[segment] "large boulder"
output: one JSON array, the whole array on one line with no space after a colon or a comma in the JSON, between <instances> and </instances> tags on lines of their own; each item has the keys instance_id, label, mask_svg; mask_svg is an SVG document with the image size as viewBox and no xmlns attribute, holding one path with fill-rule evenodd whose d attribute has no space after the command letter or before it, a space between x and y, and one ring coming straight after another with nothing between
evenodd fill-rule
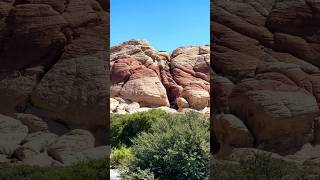
<instances>
[{"instance_id":1,"label":"large boulder","mask_svg":"<svg viewBox=\"0 0 320 180\"><path fill-rule=\"evenodd\" d=\"M181 47L176 49L172 52L171 59L172 77L177 84L183 88L181 96L185 98L188 102L191 107L197 109L202 109L209 105L209 98L210 89L209 85L210 79L210 51L209 46L190 46L188 47Z\"/></svg>"},{"instance_id":2,"label":"large boulder","mask_svg":"<svg viewBox=\"0 0 320 180\"><path fill-rule=\"evenodd\" d=\"M28 133L28 128L19 121L10 117L6 116L0 114L0 154L4 154L8 156L11 156L14 151L20 144L27 135Z\"/></svg>"},{"instance_id":3,"label":"large boulder","mask_svg":"<svg viewBox=\"0 0 320 180\"><path fill-rule=\"evenodd\" d=\"M213 123L214 123L213 126L218 140L220 144L223 144L235 147L252 147L254 141L253 137L250 132L246 126L240 119L235 116L231 114L220 114L218 115L217 115Z\"/></svg>"},{"instance_id":4,"label":"large boulder","mask_svg":"<svg viewBox=\"0 0 320 180\"><path fill-rule=\"evenodd\" d=\"M120 95L125 98L143 104L153 106L153 105L158 106L169 106L169 102L167 98L166 91L161 82L157 77L141 77L141 78L129 80L123 87L120 92Z\"/></svg>"},{"instance_id":5,"label":"large boulder","mask_svg":"<svg viewBox=\"0 0 320 180\"><path fill-rule=\"evenodd\" d=\"M80 161L85 160L82 154L79 154L79 152L86 151L93 148L94 146L94 140L95 142L93 135L89 132L85 130L77 129L75 129L61 136L54 142L48 147L48 154L56 160L66 165L68 165L76 163Z\"/></svg>"},{"instance_id":6,"label":"large boulder","mask_svg":"<svg viewBox=\"0 0 320 180\"><path fill-rule=\"evenodd\" d=\"M38 80L38 75L36 74L26 74L25 72L15 71L14 72L2 73L0 73L0 97L1 101L0 106L0 113L11 116L18 112L23 112L26 107L26 105L34 88L37 84Z\"/></svg>"},{"instance_id":7,"label":"large boulder","mask_svg":"<svg viewBox=\"0 0 320 180\"><path fill-rule=\"evenodd\" d=\"M211 7L212 16L211 20L212 30L212 36L211 41L214 45L212 50L213 60L212 67L215 73L213 79L213 104L217 113L231 113L237 116L246 126L251 133L255 141L253 147L286 155L293 154L304 145L310 143L319 144L319 128L318 124L319 108L319 89L320 85L319 72L319 28L318 24L319 18L319 2L312 0L301 0L293 1L289 0L247 1L230 0L228 1L214 1ZM217 137L222 132L215 132Z\"/></svg>"},{"instance_id":8,"label":"large boulder","mask_svg":"<svg viewBox=\"0 0 320 180\"><path fill-rule=\"evenodd\" d=\"M42 119L38 117L31 114L16 113L16 119L20 120L23 124L27 126L29 130L29 133L32 133L40 131L43 132L48 132L49 130L48 124Z\"/></svg>"},{"instance_id":9,"label":"large boulder","mask_svg":"<svg viewBox=\"0 0 320 180\"><path fill-rule=\"evenodd\" d=\"M0 55L1 59L1 69L18 69L40 65L49 66L56 61L56 56L60 54L66 43L66 38L61 30L68 24L63 17L48 4L18 4L12 9L7 18L7 28L10 33L10 38L6 40L6 43Z\"/></svg>"},{"instance_id":10,"label":"large boulder","mask_svg":"<svg viewBox=\"0 0 320 180\"><path fill-rule=\"evenodd\" d=\"M36 132L38 133L33 133L29 134L21 144L21 146L16 149L14 153L14 157L21 161L26 162L28 162L25 164L29 164L33 162L35 166L36 162L34 159L40 158L39 161L39 165L48 166L49 166L54 163L53 159L46 156L46 151L50 144L54 142L57 138L58 136L54 134L50 133Z\"/></svg>"},{"instance_id":11,"label":"large boulder","mask_svg":"<svg viewBox=\"0 0 320 180\"><path fill-rule=\"evenodd\" d=\"M231 111L241 118L252 132L255 138L257 143L262 145L266 149L274 151L287 151L299 148L304 144L313 140L313 132L314 118L317 117L319 110L316 100L313 96L303 91L282 91L279 89L278 91L264 90L257 90L245 91L241 93L235 93L230 96L230 105ZM243 106L243 104L250 104L250 106Z\"/></svg>"},{"instance_id":12,"label":"large boulder","mask_svg":"<svg viewBox=\"0 0 320 180\"><path fill-rule=\"evenodd\" d=\"M48 72L44 76L34 91L31 100L32 104L37 107L48 111L51 116L60 120L66 124L72 126L94 127L99 126L105 126L106 121L107 109L106 105L108 100L107 93L107 71L105 68L105 62L102 60L92 56L85 56L83 57L60 61Z\"/></svg>"}]
</instances>

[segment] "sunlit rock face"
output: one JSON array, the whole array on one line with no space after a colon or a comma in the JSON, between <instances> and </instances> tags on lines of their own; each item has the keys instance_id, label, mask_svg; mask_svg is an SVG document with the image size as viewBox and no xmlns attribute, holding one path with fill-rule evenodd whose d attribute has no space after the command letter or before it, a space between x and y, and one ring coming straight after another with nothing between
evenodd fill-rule
<instances>
[{"instance_id":1,"label":"sunlit rock face","mask_svg":"<svg viewBox=\"0 0 320 180\"><path fill-rule=\"evenodd\" d=\"M111 84L110 91L111 97L120 97L126 100L139 103L141 106L154 107L166 106L178 109L179 108L176 102L176 98L184 98L190 107L196 110L201 110L209 106L210 80L210 51L209 46L197 46L179 47L171 53L156 51L147 41L141 40L130 40L111 48L110 61L110 76Z\"/></svg>"}]
</instances>

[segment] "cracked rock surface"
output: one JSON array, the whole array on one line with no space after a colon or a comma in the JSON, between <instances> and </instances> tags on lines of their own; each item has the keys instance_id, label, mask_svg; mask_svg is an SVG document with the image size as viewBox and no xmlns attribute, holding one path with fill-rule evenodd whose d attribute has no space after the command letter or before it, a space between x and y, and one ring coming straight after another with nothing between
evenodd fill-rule
<instances>
[{"instance_id":1,"label":"cracked rock surface","mask_svg":"<svg viewBox=\"0 0 320 180\"><path fill-rule=\"evenodd\" d=\"M46 166L60 166L73 164L82 160L97 159L106 157L109 151L106 145L106 123L108 92L108 47L109 36L108 31L110 10L103 1L87 0L6 0L0 2L0 120L0 139L1 143L0 152L1 162Z\"/></svg>"},{"instance_id":2,"label":"cracked rock surface","mask_svg":"<svg viewBox=\"0 0 320 180\"><path fill-rule=\"evenodd\" d=\"M220 145L220 150L216 156L222 159L231 159L236 151L244 153L250 149L254 151L265 151L279 154L286 158L303 163L319 158L317 151L319 142L318 135L319 129L318 122L320 101L319 97L320 77L319 69L320 45L319 2L308 0L266 0L231 0L227 1L213 1L211 9L212 42L212 62L211 66L214 72L212 77L214 85L213 94L213 100L215 117L213 121L216 131L216 140ZM229 131L246 133L246 136L236 136L243 139L236 141L241 143L232 143L233 138ZM239 123L239 119L245 127L239 126L221 125ZM313 154L308 154L308 147ZM221 133L227 136L222 137Z\"/></svg>"}]
</instances>

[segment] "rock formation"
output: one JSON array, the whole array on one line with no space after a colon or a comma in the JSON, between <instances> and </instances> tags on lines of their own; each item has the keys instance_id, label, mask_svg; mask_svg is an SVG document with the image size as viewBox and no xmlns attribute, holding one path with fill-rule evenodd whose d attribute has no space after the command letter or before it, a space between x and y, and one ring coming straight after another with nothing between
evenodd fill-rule
<instances>
[{"instance_id":1,"label":"rock formation","mask_svg":"<svg viewBox=\"0 0 320 180\"><path fill-rule=\"evenodd\" d=\"M319 158L319 153L315 153L320 143L318 137L319 127L318 123L319 111L319 91L320 79L319 62L320 42L319 9L320 5L319 1L299 0L295 1L289 0L251 0L247 1L237 0L221 1L215 1L211 7L212 45L212 68L214 72L213 81L214 88L213 105L217 108L213 109L217 115L213 118L215 133L220 146L220 151L216 156L225 159L232 158L236 151L245 152L238 148L255 148L255 151L266 151L280 154L293 161L305 156L301 163L306 163L315 158ZM314 153L308 154L306 148Z\"/></svg>"},{"instance_id":2,"label":"rock formation","mask_svg":"<svg viewBox=\"0 0 320 180\"><path fill-rule=\"evenodd\" d=\"M108 154L106 137L108 100L108 75L109 65L108 49L109 35L107 29L109 25L109 16L110 10L105 1L85 0L6 0L0 2L0 119L1 123L0 132L0 162L46 166L58 166L69 165L87 159L105 158Z\"/></svg>"},{"instance_id":3,"label":"rock formation","mask_svg":"<svg viewBox=\"0 0 320 180\"><path fill-rule=\"evenodd\" d=\"M117 46L112 47L109 58L109 17L110 11L108 1L94 0L6 0L0 2L0 119L1 123L0 132L0 161L21 164L48 166L58 166L69 165L83 160L107 157L108 151L107 142L108 104L110 91L110 111L121 114L140 112L156 108L172 113L179 111L199 111L208 114L210 69L209 62L209 46L194 46L177 48L172 54L156 51L147 42L136 40L127 41Z\"/></svg>"},{"instance_id":4,"label":"rock formation","mask_svg":"<svg viewBox=\"0 0 320 180\"><path fill-rule=\"evenodd\" d=\"M201 110L209 106L210 92L210 51L209 46L196 46L180 47L174 50L171 54L166 52L159 52L150 46L149 43L143 40L130 40L111 48L110 61L110 79L111 83L110 87L111 103L111 112L123 113L132 112L133 107L132 105L129 112L127 106L132 102L140 104L134 106L137 110L141 107L163 107L161 108L169 107L181 110L189 107L196 110Z\"/></svg>"}]
</instances>

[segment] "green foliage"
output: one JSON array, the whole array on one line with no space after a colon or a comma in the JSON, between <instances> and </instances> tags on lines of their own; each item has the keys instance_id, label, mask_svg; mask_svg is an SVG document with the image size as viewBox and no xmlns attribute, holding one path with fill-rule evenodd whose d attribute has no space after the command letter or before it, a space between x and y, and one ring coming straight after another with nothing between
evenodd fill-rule
<instances>
[{"instance_id":1,"label":"green foliage","mask_svg":"<svg viewBox=\"0 0 320 180\"><path fill-rule=\"evenodd\" d=\"M124 166L128 164L134 157L134 155L131 149L129 148L123 147L118 148L112 149L110 158L111 166L113 167Z\"/></svg>"},{"instance_id":2,"label":"green foliage","mask_svg":"<svg viewBox=\"0 0 320 180\"><path fill-rule=\"evenodd\" d=\"M183 115L179 114L173 115L161 121L156 121L152 126L148 132L144 132L138 135L136 139L133 142L132 148L136 157L136 159L129 165L131 173L149 169L154 174L157 179L166 179L171 178L188 180L189 179L204 179L208 174L208 165L210 156L209 149L209 139L210 135L209 130L209 122L208 118L197 113L188 113Z\"/></svg>"},{"instance_id":3,"label":"green foliage","mask_svg":"<svg viewBox=\"0 0 320 180\"><path fill-rule=\"evenodd\" d=\"M149 170L151 169L140 170L142 169L138 168L133 171L132 171L128 168L127 167L125 171L124 169L124 174L123 179L128 180L153 180L155 179L154 174Z\"/></svg>"},{"instance_id":4,"label":"green foliage","mask_svg":"<svg viewBox=\"0 0 320 180\"><path fill-rule=\"evenodd\" d=\"M118 147L122 145L124 145L128 147L132 145L132 144L131 140L135 137L140 133L143 132L147 132L151 127L151 125L157 121L167 118L169 116L165 111L159 110L150 110L150 111L138 113L123 115L112 115L111 124L111 146L114 147Z\"/></svg>"},{"instance_id":5,"label":"green foliage","mask_svg":"<svg viewBox=\"0 0 320 180\"><path fill-rule=\"evenodd\" d=\"M80 163L73 166L63 167L47 167L27 166L23 165L13 166L6 164L0 164L0 180L89 180L87 179L94 180L103 180L108 179L109 175L109 171L108 164L106 160L94 160L96 161L84 162Z\"/></svg>"},{"instance_id":6,"label":"green foliage","mask_svg":"<svg viewBox=\"0 0 320 180\"><path fill-rule=\"evenodd\" d=\"M216 164L211 167L211 175L214 180L256 180L254 179L261 180L301 180L306 179L306 174L303 173L299 167L294 164L286 162L282 160L272 158L268 155L263 155L259 154L261 155L257 155L252 159L244 160L239 162L239 164L223 163Z\"/></svg>"}]
</instances>

